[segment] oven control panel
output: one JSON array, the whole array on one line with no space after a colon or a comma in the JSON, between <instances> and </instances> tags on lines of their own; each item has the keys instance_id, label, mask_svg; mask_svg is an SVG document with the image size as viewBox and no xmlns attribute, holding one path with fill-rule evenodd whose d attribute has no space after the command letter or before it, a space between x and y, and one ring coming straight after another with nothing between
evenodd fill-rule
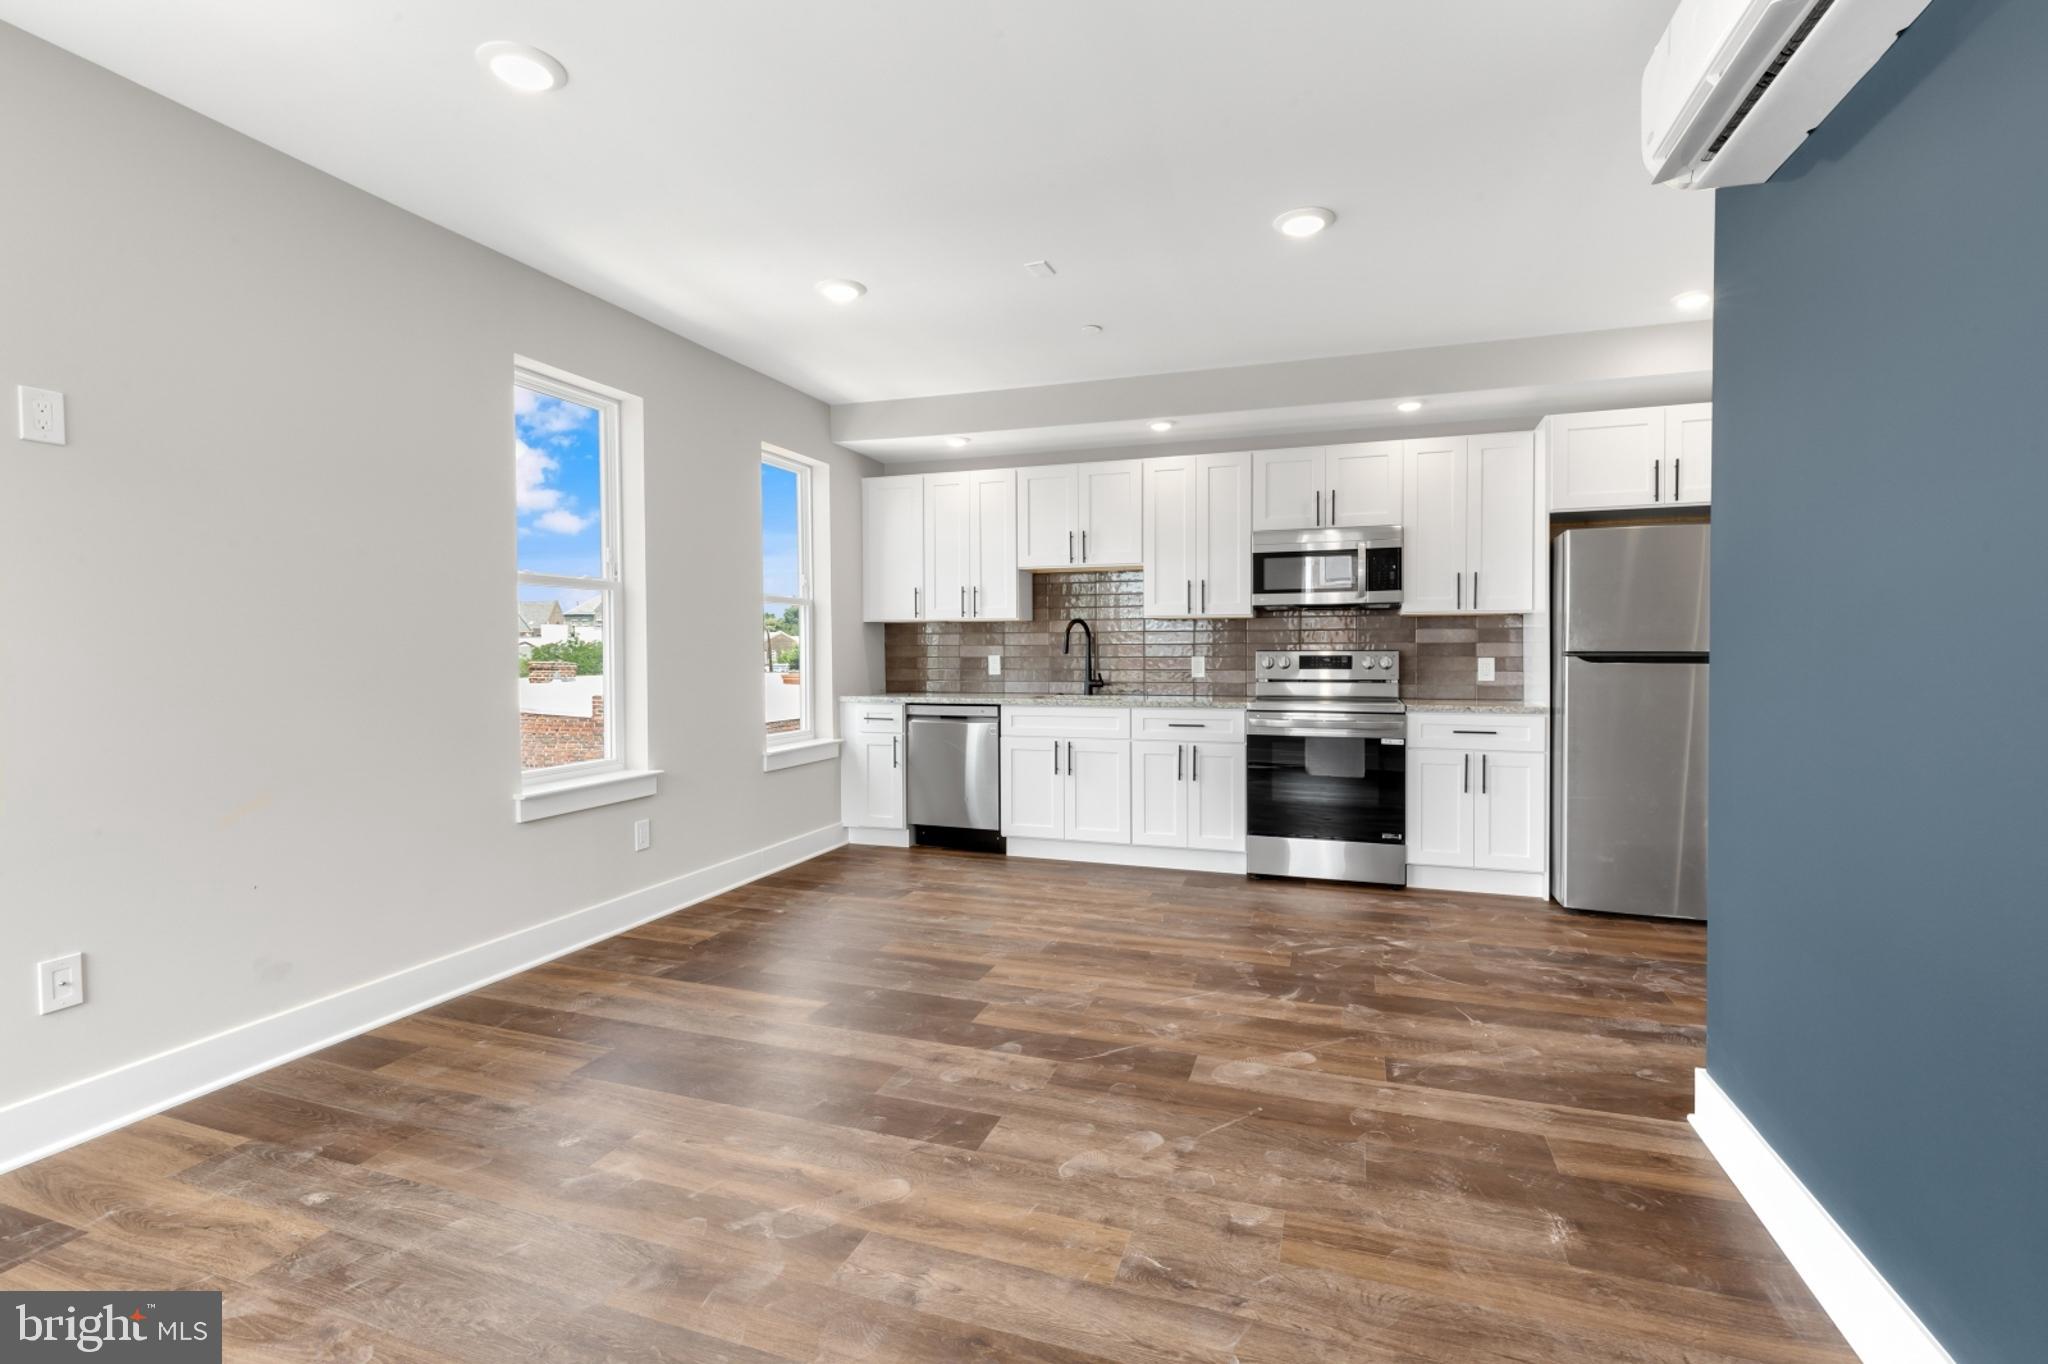
<instances>
[{"instance_id":1,"label":"oven control panel","mask_svg":"<svg viewBox=\"0 0 2048 1364\"><path fill-rule=\"evenodd\" d=\"M1357 651L1263 652L1256 657L1257 675L1260 679L1295 679L1307 681L1393 681L1399 678L1400 655L1390 650L1362 650Z\"/></svg>"}]
</instances>

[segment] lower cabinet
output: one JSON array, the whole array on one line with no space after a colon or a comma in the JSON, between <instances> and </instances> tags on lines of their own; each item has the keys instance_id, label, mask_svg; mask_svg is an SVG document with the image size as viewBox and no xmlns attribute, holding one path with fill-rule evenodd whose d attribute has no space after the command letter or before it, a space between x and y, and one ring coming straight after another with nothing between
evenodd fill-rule
<instances>
[{"instance_id":1,"label":"lower cabinet","mask_svg":"<svg viewBox=\"0 0 2048 1364\"><path fill-rule=\"evenodd\" d=\"M847 702L842 705L840 733L843 737L841 756L842 822L851 829L906 830L906 791L904 713L901 704Z\"/></svg>"},{"instance_id":2,"label":"lower cabinet","mask_svg":"<svg viewBox=\"0 0 2048 1364\"><path fill-rule=\"evenodd\" d=\"M1541 875L1546 869L1547 827L1547 761L1541 738L1543 727L1524 716L1505 723L1483 714L1461 717L1411 712L1407 760L1408 860L1411 866L1454 868Z\"/></svg>"},{"instance_id":3,"label":"lower cabinet","mask_svg":"<svg viewBox=\"0 0 2048 1364\"><path fill-rule=\"evenodd\" d=\"M1230 852L1243 852L1245 831L1244 805L1245 753L1242 743L1141 740L1132 743L1132 842L1139 845Z\"/></svg>"},{"instance_id":4,"label":"lower cabinet","mask_svg":"<svg viewBox=\"0 0 2048 1364\"><path fill-rule=\"evenodd\" d=\"M1131 843L1131 743L1126 739L1006 737L1001 742L1001 832L1007 837L1117 844Z\"/></svg>"}]
</instances>

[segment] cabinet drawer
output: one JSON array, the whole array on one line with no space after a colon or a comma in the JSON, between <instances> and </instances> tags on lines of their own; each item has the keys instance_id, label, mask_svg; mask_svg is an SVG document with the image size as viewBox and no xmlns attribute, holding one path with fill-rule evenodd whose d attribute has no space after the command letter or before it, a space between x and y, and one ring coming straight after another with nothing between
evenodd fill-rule
<instances>
[{"instance_id":1,"label":"cabinet drawer","mask_svg":"<svg viewBox=\"0 0 2048 1364\"><path fill-rule=\"evenodd\" d=\"M848 729L854 734L902 735L904 722L904 708L900 705L869 703L853 703L848 706Z\"/></svg>"},{"instance_id":2,"label":"cabinet drawer","mask_svg":"<svg viewBox=\"0 0 2048 1364\"><path fill-rule=\"evenodd\" d=\"M1415 748L1539 752L1545 750L1548 730L1548 715L1439 712L1409 712L1407 729L1409 744Z\"/></svg>"},{"instance_id":3,"label":"cabinet drawer","mask_svg":"<svg viewBox=\"0 0 2048 1364\"><path fill-rule=\"evenodd\" d=\"M1002 707L1001 727L1004 735L1010 737L1041 737L1071 739L1129 739L1131 732L1131 713L1129 709L1118 707L1081 707L1009 706Z\"/></svg>"},{"instance_id":4,"label":"cabinet drawer","mask_svg":"<svg viewBox=\"0 0 2048 1364\"><path fill-rule=\"evenodd\" d=\"M1173 741L1240 742L1246 736L1244 711L1231 709L1194 709L1134 708L1132 715L1133 738Z\"/></svg>"}]
</instances>

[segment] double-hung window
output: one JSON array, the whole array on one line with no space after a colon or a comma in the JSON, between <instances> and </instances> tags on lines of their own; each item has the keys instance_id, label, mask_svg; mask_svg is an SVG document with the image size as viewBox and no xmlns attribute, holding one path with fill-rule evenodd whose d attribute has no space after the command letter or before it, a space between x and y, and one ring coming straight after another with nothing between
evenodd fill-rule
<instances>
[{"instance_id":1,"label":"double-hung window","mask_svg":"<svg viewBox=\"0 0 2048 1364\"><path fill-rule=\"evenodd\" d=\"M764 450L761 465L761 520L763 555L763 599L760 659L766 744L769 749L813 742L820 737L815 660L817 635L814 566L813 468L807 461L776 451Z\"/></svg>"},{"instance_id":2,"label":"double-hung window","mask_svg":"<svg viewBox=\"0 0 2048 1364\"><path fill-rule=\"evenodd\" d=\"M620 771L626 768L623 733L625 628L620 551L621 405L617 398L523 367L515 370L513 402L517 531L517 577L520 752L523 792Z\"/></svg>"}]
</instances>

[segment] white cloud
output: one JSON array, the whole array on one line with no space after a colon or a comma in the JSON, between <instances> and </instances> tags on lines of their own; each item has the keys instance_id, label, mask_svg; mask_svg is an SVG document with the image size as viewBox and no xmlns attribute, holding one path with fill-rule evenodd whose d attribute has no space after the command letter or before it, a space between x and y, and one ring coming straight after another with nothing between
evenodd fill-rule
<instances>
[{"instance_id":1,"label":"white cloud","mask_svg":"<svg viewBox=\"0 0 2048 1364\"><path fill-rule=\"evenodd\" d=\"M577 430L591 423L598 415L593 409L515 385L514 396L515 417L525 436L543 438Z\"/></svg>"},{"instance_id":2,"label":"white cloud","mask_svg":"<svg viewBox=\"0 0 2048 1364\"><path fill-rule=\"evenodd\" d=\"M540 513L532 523L535 528L553 533L572 535L580 532L592 524L594 518L580 515L570 510L557 508Z\"/></svg>"},{"instance_id":3,"label":"white cloud","mask_svg":"<svg viewBox=\"0 0 2048 1364\"><path fill-rule=\"evenodd\" d=\"M523 513L552 511L560 506L563 495L559 489L547 486L549 478L559 467L558 459L515 438L515 471L517 508Z\"/></svg>"}]
</instances>

